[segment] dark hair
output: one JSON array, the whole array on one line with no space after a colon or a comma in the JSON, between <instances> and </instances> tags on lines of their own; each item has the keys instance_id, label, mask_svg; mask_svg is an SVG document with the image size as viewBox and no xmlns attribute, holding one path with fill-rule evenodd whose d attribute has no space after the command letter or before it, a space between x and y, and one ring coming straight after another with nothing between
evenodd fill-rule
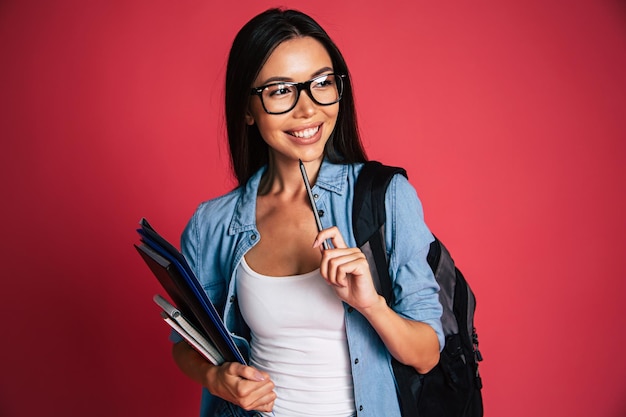
<instances>
[{"instance_id":1,"label":"dark hair","mask_svg":"<svg viewBox=\"0 0 626 417\"><path fill-rule=\"evenodd\" d=\"M255 124L250 126L244 121L250 97L250 88L266 61L277 46L284 41L299 37L312 37L322 44L330 56L335 73L346 75L336 126L325 148L325 156L334 162L364 162L366 158L359 136L351 81L345 61L338 48L321 26L310 17L299 11L274 8L257 15L244 25L233 41L227 64L225 91L225 113L232 168L240 186L244 185L255 172L268 162L269 151Z\"/></svg>"}]
</instances>

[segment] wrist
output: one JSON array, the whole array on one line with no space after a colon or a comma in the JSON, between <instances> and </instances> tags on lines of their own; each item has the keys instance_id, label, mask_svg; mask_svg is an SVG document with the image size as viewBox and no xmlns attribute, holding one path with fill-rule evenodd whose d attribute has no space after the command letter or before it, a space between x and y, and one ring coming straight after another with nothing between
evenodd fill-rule
<instances>
[{"instance_id":1,"label":"wrist","mask_svg":"<svg viewBox=\"0 0 626 417\"><path fill-rule=\"evenodd\" d=\"M388 307L385 298L379 294L377 294L375 299L372 303L367 306L363 307L358 310L361 314L369 320L370 317L380 316L380 314L388 309Z\"/></svg>"},{"instance_id":2,"label":"wrist","mask_svg":"<svg viewBox=\"0 0 626 417\"><path fill-rule=\"evenodd\" d=\"M201 384L205 387L213 394L213 390L212 388L217 377L218 370L218 366L213 365L207 362L205 362L200 366Z\"/></svg>"}]
</instances>

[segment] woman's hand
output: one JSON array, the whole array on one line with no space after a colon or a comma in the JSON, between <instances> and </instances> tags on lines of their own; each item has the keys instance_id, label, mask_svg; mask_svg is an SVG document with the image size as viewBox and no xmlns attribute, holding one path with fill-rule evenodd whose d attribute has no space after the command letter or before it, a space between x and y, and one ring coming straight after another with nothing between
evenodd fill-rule
<instances>
[{"instance_id":1,"label":"woman's hand","mask_svg":"<svg viewBox=\"0 0 626 417\"><path fill-rule=\"evenodd\" d=\"M439 345L436 333L428 324L404 318L388 307L383 297L376 293L366 256L357 248L347 248L339 230L335 227L324 230L318 234L313 246L319 247L322 251L321 274L334 289L339 298L359 311L370 323L394 358L401 362L414 368L421 373L426 373L436 365L439 359ZM322 244L325 239L330 239L335 249L322 250Z\"/></svg>"},{"instance_id":2,"label":"woman's hand","mask_svg":"<svg viewBox=\"0 0 626 417\"><path fill-rule=\"evenodd\" d=\"M234 362L212 367L207 374L207 387L212 394L224 399L248 411L252 410L270 412L272 411L276 395L273 390L275 387L268 374L260 371L252 367Z\"/></svg>"},{"instance_id":3,"label":"woman's hand","mask_svg":"<svg viewBox=\"0 0 626 417\"><path fill-rule=\"evenodd\" d=\"M217 367L210 363L185 342L181 341L173 345L173 356L180 369L187 375L207 388L212 394L232 403L248 411L252 410L270 412L272 411L276 397L274 391L274 385L268 374L251 367L238 363L225 363Z\"/></svg>"},{"instance_id":4,"label":"woman's hand","mask_svg":"<svg viewBox=\"0 0 626 417\"><path fill-rule=\"evenodd\" d=\"M379 303L381 299L374 286L368 263L365 256L359 248L348 248L345 243L337 227L331 227L320 232L317 236L313 246L322 249L322 258L320 267L321 275L333 288L340 299L359 311L367 309ZM323 250L322 242L329 238L335 248Z\"/></svg>"}]
</instances>

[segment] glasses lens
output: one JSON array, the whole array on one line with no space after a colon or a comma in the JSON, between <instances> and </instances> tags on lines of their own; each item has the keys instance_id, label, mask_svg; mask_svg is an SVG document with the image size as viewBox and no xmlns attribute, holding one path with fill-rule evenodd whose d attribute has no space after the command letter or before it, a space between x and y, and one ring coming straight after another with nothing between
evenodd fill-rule
<instances>
[{"instance_id":1,"label":"glasses lens","mask_svg":"<svg viewBox=\"0 0 626 417\"><path fill-rule=\"evenodd\" d=\"M329 75L324 75L313 80L310 85L310 91L315 101L322 105L327 105L335 103L340 99L342 90L341 77L336 76L333 74L327 74Z\"/></svg>"},{"instance_id":2,"label":"glasses lens","mask_svg":"<svg viewBox=\"0 0 626 417\"><path fill-rule=\"evenodd\" d=\"M268 86L263 90L262 95L263 102L267 111L273 113L279 113L287 111L294 105L298 95L296 85L276 83Z\"/></svg>"}]
</instances>

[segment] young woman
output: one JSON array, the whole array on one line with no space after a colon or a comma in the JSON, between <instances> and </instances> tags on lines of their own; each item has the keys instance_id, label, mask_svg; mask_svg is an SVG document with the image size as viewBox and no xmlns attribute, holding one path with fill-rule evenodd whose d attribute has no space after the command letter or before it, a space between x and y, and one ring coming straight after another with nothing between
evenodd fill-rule
<instances>
[{"instance_id":1,"label":"young woman","mask_svg":"<svg viewBox=\"0 0 626 417\"><path fill-rule=\"evenodd\" d=\"M235 362L214 367L178 338L172 352L181 371L204 386L201 416L241 416L260 415L291 416L400 416L390 361L392 357L425 373L437 363L443 343L437 285L425 259L432 237L420 215L422 208L414 190L404 177L394 177L386 195L387 224L386 239L396 300L392 310L375 290L366 258L356 246L350 225L354 183L366 158L358 135L350 75L343 57L325 31L307 15L291 10L270 9L248 21L235 38L228 61L225 93L227 126L233 170L240 184L234 191L200 205L182 235L182 250L249 362L249 367ZM303 161L312 184L324 231L318 233L299 167L299 160ZM332 248L323 250L322 241L330 240Z\"/></svg>"}]
</instances>

